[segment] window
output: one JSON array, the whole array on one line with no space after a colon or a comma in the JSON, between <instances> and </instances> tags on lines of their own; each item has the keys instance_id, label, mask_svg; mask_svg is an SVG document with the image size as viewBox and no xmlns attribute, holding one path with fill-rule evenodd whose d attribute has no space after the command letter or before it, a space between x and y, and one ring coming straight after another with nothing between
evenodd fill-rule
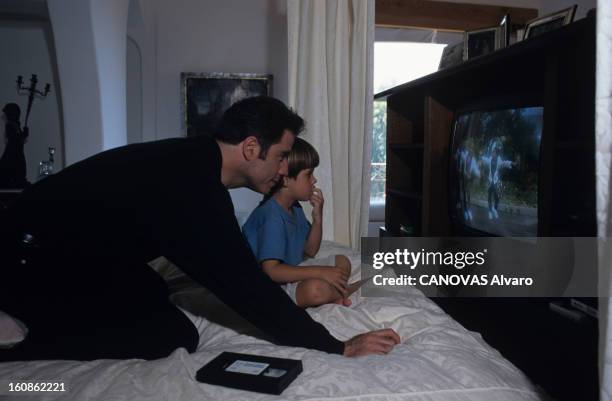
<instances>
[{"instance_id":1,"label":"window","mask_svg":"<svg viewBox=\"0 0 612 401\"><path fill-rule=\"evenodd\" d=\"M442 52L446 44L430 43L422 43L407 41L380 41L376 40L374 51L374 93L378 93L403 83L408 82L437 71ZM375 101L373 108L373 136L371 162L371 184L370 205L384 204L385 196L386 161L386 101ZM424 34L429 41L435 39L435 32L429 31L403 29L403 33L410 31L418 36L417 40L422 40ZM377 39L383 31L387 30L377 28Z\"/></svg>"},{"instance_id":2,"label":"window","mask_svg":"<svg viewBox=\"0 0 612 401\"><path fill-rule=\"evenodd\" d=\"M372 146L371 169L371 182L370 203L384 203L385 195L386 167L386 102L382 101L375 101L373 108L373 137Z\"/></svg>"}]
</instances>

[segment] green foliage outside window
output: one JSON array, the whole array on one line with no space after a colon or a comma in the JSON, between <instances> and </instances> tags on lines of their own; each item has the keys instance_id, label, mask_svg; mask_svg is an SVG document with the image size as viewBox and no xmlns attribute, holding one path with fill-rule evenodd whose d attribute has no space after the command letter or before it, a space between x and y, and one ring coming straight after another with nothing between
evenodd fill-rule
<instances>
[{"instance_id":1,"label":"green foliage outside window","mask_svg":"<svg viewBox=\"0 0 612 401\"><path fill-rule=\"evenodd\" d=\"M386 165L386 101L375 101L373 108L373 136L371 161L372 165L371 172L371 188L370 197L371 201L384 201L385 195Z\"/></svg>"}]
</instances>

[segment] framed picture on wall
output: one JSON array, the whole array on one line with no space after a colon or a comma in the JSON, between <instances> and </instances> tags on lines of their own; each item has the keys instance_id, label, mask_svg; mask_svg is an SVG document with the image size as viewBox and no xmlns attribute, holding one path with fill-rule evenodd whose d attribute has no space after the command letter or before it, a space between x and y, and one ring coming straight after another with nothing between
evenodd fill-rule
<instances>
[{"instance_id":1,"label":"framed picture on wall","mask_svg":"<svg viewBox=\"0 0 612 401\"><path fill-rule=\"evenodd\" d=\"M187 136L204 135L210 135L216 123L222 114L234 103L244 98L262 95L271 95L273 75L269 74L239 73L199 73L183 72L181 76L181 105L183 134Z\"/></svg>"},{"instance_id":2,"label":"framed picture on wall","mask_svg":"<svg viewBox=\"0 0 612 401\"><path fill-rule=\"evenodd\" d=\"M573 21L577 7L576 5L573 6L542 17L537 18L527 22L524 35L524 39L528 39L556 29L571 23Z\"/></svg>"}]
</instances>

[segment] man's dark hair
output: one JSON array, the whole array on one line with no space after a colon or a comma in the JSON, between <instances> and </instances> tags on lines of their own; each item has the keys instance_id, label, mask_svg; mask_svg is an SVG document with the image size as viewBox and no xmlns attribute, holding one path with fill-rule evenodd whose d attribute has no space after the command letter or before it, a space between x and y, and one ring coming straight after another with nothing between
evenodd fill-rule
<instances>
[{"instance_id":1,"label":"man's dark hair","mask_svg":"<svg viewBox=\"0 0 612 401\"><path fill-rule=\"evenodd\" d=\"M304 122L302 118L278 99L265 96L258 96L244 99L237 102L224 112L214 132L214 138L222 142L233 144L238 144L249 136L255 136L259 141L261 148L260 158L264 159L270 146L280 141L285 130L289 130L297 136L304 128Z\"/></svg>"}]
</instances>

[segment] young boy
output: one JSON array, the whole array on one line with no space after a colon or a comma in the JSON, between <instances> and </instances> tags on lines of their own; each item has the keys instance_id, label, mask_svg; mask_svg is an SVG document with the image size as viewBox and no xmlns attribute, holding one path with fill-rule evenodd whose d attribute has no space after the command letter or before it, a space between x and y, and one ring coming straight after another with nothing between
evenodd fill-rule
<instances>
[{"instance_id":1,"label":"young boy","mask_svg":"<svg viewBox=\"0 0 612 401\"><path fill-rule=\"evenodd\" d=\"M299 306L304 308L334 302L348 307L352 302L347 297L359 287L347 285L351 268L350 261L344 255L335 255L332 266L297 266L307 257L314 257L320 248L322 233L322 212L324 200L320 189L315 187L316 179L313 172L319 163L318 153L309 143L297 137L288 156L288 173L253 212L243 226L243 232L264 272L274 281L281 284L290 297ZM310 201L312 208L312 225L308 222L298 201Z\"/></svg>"}]
</instances>

